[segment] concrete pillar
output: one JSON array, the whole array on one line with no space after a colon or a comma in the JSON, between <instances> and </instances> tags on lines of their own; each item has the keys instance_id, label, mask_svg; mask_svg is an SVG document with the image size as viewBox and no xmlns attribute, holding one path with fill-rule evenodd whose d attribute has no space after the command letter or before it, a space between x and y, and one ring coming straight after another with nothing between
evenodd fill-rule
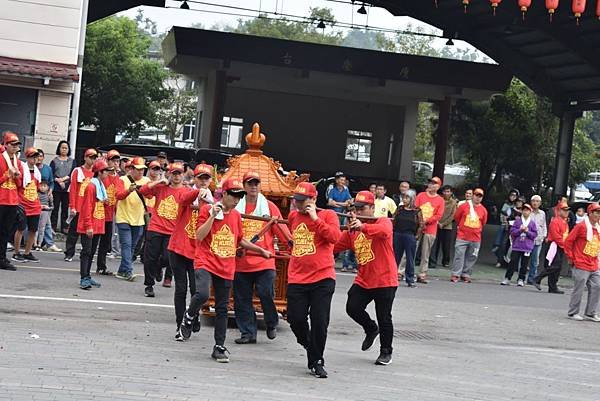
<instances>
[{"instance_id":1,"label":"concrete pillar","mask_svg":"<svg viewBox=\"0 0 600 401\"><path fill-rule=\"evenodd\" d=\"M439 103L439 113L438 128L436 133L435 142L434 164L433 171L433 176L439 177L443 180L446 161L446 156L448 145L450 119L450 115L452 103L450 98L447 97Z\"/></svg>"},{"instance_id":2,"label":"concrete pillar","mask_svg":"<svg viewBox=\"0 0 600 401\"><path fill-rule=\"evenodd\" d=\"M564 195L567 191L569 174L575 123L576 119L581 116L581 112L563 112L560 121L559 134L557 144L556 158L554 171L555 172L553 198L557 198L558 195Z\"/></svg>"},{"instance_id":3,"label":"concrete pillar","mask_svg":"<svg viewBox=\"0 0 600 401\"><path fill-rule=\"evenodd\" d=\"M196 137L196 143L202 147L216 149L220 149L220 141L227 86L227 81L226 71L222 70L216 70L210 72L202 85L199 85L198 114L201 119L199 128L197 131L201 134Z\"/></svg>"},{"instance_id":4,"label":"concrete pillar","mask_svg":"<svg viewBox=\"0 0 600 401\"><path fill-rule=\"evenodd\" d=\"M227 87L226 76L226 71L222 70L217 70L215 76L215 81L212 112L210 127L210 133L209 148L214 149L220 149L220 144L222 131L222 127L224 111Z\"/></svg>"},{"instance_id":5,"label":"concrete pillar","mask_svg":"<svg viewBox=\"0 0 600 401\"><path fill-rule=\"evenodd\" d=\"M194 140L194 147L198 148L203 147L202 138L202 127L204 123L204 117L206 106L206 93L207 81L205 77L196 79L197 84L196 88L197 94L196 121L196 123L193 134Z\"/></svg>"},{"instance_id":6,"label":"concrete pillar","mask_svg":"<svg viewBox=\"0 0 600 401\"><path fill-rule=\"evenodd\" d=\"M413 181L413 169L412 165L414 154L414 150L417 124L418 114L418 102L412 102L404 106L405 110L404 117L404 125L401 137L395 138L396 148L400 151L394 151L394 155L393 158L400 161L397 179Z\"/></svg>"}]
</instances>

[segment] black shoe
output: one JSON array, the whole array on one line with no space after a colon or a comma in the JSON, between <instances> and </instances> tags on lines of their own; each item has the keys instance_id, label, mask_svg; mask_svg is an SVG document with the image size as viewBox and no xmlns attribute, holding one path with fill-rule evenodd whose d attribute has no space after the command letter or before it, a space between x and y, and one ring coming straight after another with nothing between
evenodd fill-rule
<instances>
[{"instance_id":1,"label":"black shoe","mask_svg":"<svg viewBox=\"0 0 600 401\"><path fill-rule=\"evenodd\" d=\"M175 338L174 336L175 341L182 342L185 340L181 334L179 326L176 331Z\"/></svg>"},{"instance_id":2,"label":"black shoe","mask_svg":"<svg viewBox=\"0 0 600 401\"><path fill-rule=\"evenodd\" d=\"M267 338L271 340L275 339L277 335L277 331L276 327L272 327L274 328L267 328L266 332Z\"/></svg>"},{"instance_id":3,"label":"black shoe","mask_svg":"<svg viewBox=\"0 0 600 401\"><path fill-rule=\"evenodd\" d=\"M234 340L235 343L238 344L256 344L256 338L252 338L248 336L241 336L241 337Z\"/></svg>"},{"instance_id":4,"label":"black shoe","mask_svg":"<svg viewBox=\"0 0 600 401\"><path fill-rule=\"evenodd\" d=\"M13 260L17 262L24 263L25 261L25 260L24 256L20 253L15 253L14 255L13 253L12 260Z\"/></svg>"},{"instance_id":5,"label":"black shoe","mask_svg":"<svg viewBox=\"0 0 600 401\"><path fill-rule=\"evenodd\" d=\"M180 332L184 340L188 340L190 338L192 331L193 322L193 318L189 317L187 313L187 311L184 316L184 318L180 326Z\"/></svg>"},{"instance_id":6,"label":"black shoe","mask_svg":"<svg viewBox=\"0 0 600 401\"><path fill-rule=\"evenodd\" d=\"M162 267L157 273L155 279L156 282L161 282L163 278Z\"/></svg>"},{"instance_id":7,"label":"black shoe","mask_svg":"<svg viewBox=\"0 0 600 401\"><path fill-rule=\"evenodd\" d=\"M0 269L5 270L11 271L15 271L18 269L7 259L3 259L5 260L0 261Z\"/></svg>"},{"instance_id":8,"label":"black shoe","mask_svg":"<svg viewBox=\"0 0 600 401\"><path fill-rule=\"evenodd\" d=\"M549 289L548 292L552 294L564 294L564 291L561 290L557 288L558 289Z\"/></svg>"},{"instance_id":9,"label":"black shoe","mask_svg":"<svg viewBox=\"0 0 600 401\"><path fill-rule=\"evenodd\" d=\"M409 283L407 283L407 287L412 288L417 288L417 285L415 283L411 282Z\"/></svg>"},{"instance_id":10,"label":"black shoe","mask_svg":"<svg viewBox=\"0 0 600 401\"><path fill-rule=\"evenodd\" d=\"M215 345L213 348L213 352L212 352L211 356L216 362L223 363L227 363L229 362L229 358L227 354L230 354L228 350L223 346L219 345Z\"/></svg>"},{"instance_id":11,"label":"black shoe","mask_svg":"<svg viewBox=\"0 0 600 401\"><path fill-rule=\"evenodd\" d=\"M145 296L148 297L155 297L155 294L152 286L146 286L145 291Z\"/></svg>"},{"instance_id":12,"label":"black shoe","mask_svg":"<svg viewBox=\"0 0 600 401\"><path fill-rule=\"evenodd\" d=\"M371 348L375 340L379 334L379 330L378 329L375 331L370 333L366 333L365 338L362 344L361 349L362 351L366 351Z\"/></svg>"},{"instance_id":13,"label":"black shoe","mask_svg":"<svg viewBox=\"0 0 600 401\"><path fill-rule=\"evenodd\" d=\"M539 291L542 291L542 288L539 282L536 281L535 283L534 281L532 285Z\"/></svg>"},{"instance_id":14,"label":"black shoe","mask_svg":"<svg viewBox=\"0 0 600 401\"><path fill-rule=\"evenodd\" d=\"M194 332L195 333L200 331L201 327L201 325L199 315L196 315L193 320L192 325L192 332Z\"/></svg>"},{"instance_id":15,"label":"black shoe","mask_svg":"<svg viewBox=\"0 0 600 401\"><path fill-rule=\"evenodd\" d=\"M388 365L392 363L392 354L387 352L385 352L381 351L379 356L375 362L376 365Z\"/></svg>"},{"instance_id":16,"label":"black shoe","mask_svg":"<svg viewBox=\"0 0 600 401\"><path fill-rule=\"evenodd\" d=\"M310 370L311 370L311 374L318 378L327 378L328 376L326 371L323 366L322 362L318 362L314 364L313 365Z\"/></svg>"},{"instance_id":17,"label":"black shoe","mask_svg":"<svg viewBox=\"0 0 600 401\"><path fill-rule=\"evenodd\" d=\"M114 273L110 271L105 267L101 268L97 268L96 270L96 274L101 275L111 276L115 274Z\"/></svg>"}]
</instances>

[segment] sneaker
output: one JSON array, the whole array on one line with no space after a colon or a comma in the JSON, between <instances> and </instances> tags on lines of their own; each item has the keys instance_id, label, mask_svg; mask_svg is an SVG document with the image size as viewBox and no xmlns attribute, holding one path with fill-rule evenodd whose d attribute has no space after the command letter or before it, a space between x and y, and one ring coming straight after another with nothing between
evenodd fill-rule
<instances>
[{"instance_id":1,"label":"sneaker","mask_svg":"<svg viewBox=\"0 0 600 401\"><path fill-rule=\"evenodd\" d=\"M100 268L99 266L96 270L96 274L101 275L111 276L115 274L114 273L110 271L105 267Z\"/></svg>"},{"instance_id":2,"label":"sneaker","mask_svg":"<svg viewBox=\"0 0 600 401\"><path fill-rule=\"evenodd\" d=\"M276 327L271 327L273 328L267 328L266 332L267 338L271 340L275 339L277 335L277 331Z\"/></svg>"},{"instance_id":3,"label":"sneaker","mask_svg":"<svg viewBox=\"0 0 600 401\"><path fill-rule=\"evenodd\" d=\"M196 315L193 320L192 323L192 332L195 333L200 331L201 329L201 325L199 315Z\"/></svg>"},{"instance_id":4,"label":"sneaker","mask_svg":"<svg viewBox=\"0 0 600 401\"><path fill-rule=\"evenodd\" d=\"M494 246L491 250L492 253L496 253L497 252L499 248L498 246Z\"/></svg>"},{"instance_id":5,"label":"sneaker","mask_svg":"<svg viewBox=\"0 0 600 401\"><path fill-rule=\"evenodd\" d=\"M37 251L42 251L42 247L41 247L37 245L35 246L34 246L32 250Z\"/></svg>"},{"instance_id":6,"label":"sneaker","mask_svg":"<svg viewBox=\"0 0 600 401\"><path fill-rule=\"evenodd\" d=\"M424 276L417 276L417 283L428 284L428 280L427 280L426 276L422 275Z\"/></svg>"},{"instance_id":7,"label":"sneaker","mask_svg":"<svg viewBox=\"0 0 600 401\"><path fill-rule=\"evenodd\" d=\"M180 331L179 326L176 331L175 338L174 336L175 341L181 342L185 341Z\"/></svg>"},{"instance_id":8,"label":"sneaker","mask_svg":"<svg viewBox=\"0 0 600 401\"><path fill-rule=\"evenodd\" d=\"M379 330L378 329L375 331L370 333L366 333L361 348L362 351L366 351L371 348L375 340L379 334Z\"/></svg>"},{"instance_id":9,"label":"sneaker","mask_svg":"<svg viewBox=\"0 0 600 401\"><path fill-rule=\"evenodd\" d=\"M159 269L155 277L155 281L157 282L161 282L163 278L163 274L162 269L163 268Z\"/></svg>"},{"instance_id":10,"label":"sneaker","mask_svg":"<svg viewBox=\"0 0 600 401\"><path fill-rule=\"evenodd\" d=\"M91 285L97 288L100 288L101 286L101 284L100 283L95 281L94 279L90 278L88 278L90 282Z\"/></svg>"},{"instance_id":11,"label":"sneaker","mask_svg":"<svg viewBox=\"0 0 600 401\"><path fill-rule=\"evenodd\" d=\"M71 256L65 256L64 261L67 262L71 262L73 259L73 257Z\"/></svg>"},{"instance_id":12,"label":"sneaker","mask_svg":"<svg viewBox=\"0 0 600 401\"><path fill-rule=\"evenodd\" d=\"M115 275L116 278L125 280L130 281L135 281L136 276L130 273L117 272Z\"/></svg>"},{"instance_id":13,"label":"sneaker","mask_svg":"<svg viewBox=\"0 0 600 401\"><path fill-rule=\"evenodd\" d=\"M495 265L496 268L500 268L502 266L500 262L497 262Z\"/></svg>"},{"instance_id":14,"label":"sneaker","mask_svg":"<svg viewBox=\"0 0 600 401\"><path fill-rule=\"evenodd\" d=\"M3 259L5 260L0 261L0 269L2 270L15 271L18 269L7 259Z\"/></svg>"},{"instance_id":15,"label":"sneaker","mask_svg":"<svg viewBox=\"0 0 600 401\"><path fill-rule=\"evenodd\" d=\"M168 278L165 278L162 285L163 287L170 288L172 285L172 279Z\"/></svg>"},{"instance_id":16,"label":"sneaker","mask_svg":"<svg viewBox=\"0 0 600 401\"><path fill-rule=\"evenodd\" d=\"M500 284L504 286L506 286L510 285L510 280L509 280L506 278L504 278L501 282Z\"/></svg>"},{"instance_id":17,"label":"sneaker","mask_svg":"<svg viewBox=\"0 0 600 401\"><path fill-rule=\"evenodd\" d=\"M557 288L555 289L550 289L549 288L548 293L555 294L562 294L566 293L564 291Z\"/></svg>"},{"instance_id":18,"label":"sneaker","mask_svg":"<svg viewBox=\"0 0 600 401\"><path fill-rule=\"evenodd\" d=\"M144 294L145 292L145 297L155 297L155 294L152 286L146 286L145 289Z\"/></svg>"},{"instance_id":19,"label":"sneaker","mask_svg":"<svg viewBox=\"0 0 600 401\"><path fill-rule=\"evenodd\" d=\"M542 291L541 283L537 281L535 281L534 280L533 285L538 291Z\"/></svg>"},{"instance_id":20,"label":"sneaker","mask_svg":"<svg viewBox=\"0 0 600 401\"><path fill-rule=\"evenodd\" d=\"M80 280L80 288L86 290L88 290L92 288L92 285L88 278L85 278Z\"/></svg>"},{"instance_id":21,"label":"sneaker","mask_svg":"<svg viewBox=\"0 0 600 401\"><path fill-rule=\"evenodd\" d=\"M586 320L589 320L595 322L600 322L600 316L597 314L595 313L591 315L584 315Z\"/></svg>"},{"instance_id":22,"label":"sneaker","mask_svg":"<svg viewBox=\"0 0 600 401\"><path fill-rule=\"evenodd\" d=\"M451 282L455 283L459 281L459 276L452 275L450 279Z\"/></svg>"},{"instance_id":23,"label":"sneaker","mask_svg":"<svg viewBox=\"0 0 600 401\"><path fill-rule=\"evenodd\" d=\"M7 245L7 252L13 251L14 249L14 247L12 243L8 242Z\"/></svg>"},{"instance_id":24,"label":"sneaker","mask_svg":"<svg viewBox=\"0 0 600 401\"><path fill-rule=\"evenodd\" d=\"M238 344L242 345L245 344L256 344L256 338L250 338L252 337L242 335L241 337L234 340L235 343Z\"/></svg>"},{"instance_id":25,"label":"sneaker","mask_svg":"<svg viewBox=\"0 0 600 401\"><path fill-rule=\"evenodd\" d=\"M327 373L323 366L322 362L317 362L310 368L311 374L318 378L327 378Z\"/></svg>"},{"instance_id":26,"label":"sneaker","mask_svg":"<svg viewBox=\"0 0 600 401\"><path fill-rule=\"evenodd\" d=\"M388 365L392 363L392 354L390 353L384 352L380 352L379 356L378 357L375 362L376 365Z\"/></svg>"},{"instance_id":27,"label":"sneaker","mask_svg":"<svg viewBox=\"0 0 600 401\"><path fill-rule=\"evenodd\" d=\"M20 253L15 253L17 254L13 254L12 259L13 260L17 262L24 263L25 261L25 260L24 256Z\"/></svg>"},{"instance_id":28,"label":"sneaker","mask_svg":"<svg viewBox=\"0 0 600 401\"><path fill-rule=\"evenodd\" d=\"M412 288L417 288L417 285L415 284L416 283L411 282L407 283L407 287Z\"/></svg>"},{"instance_id":29,"label":"sneaker","mask_svg":"<svg viewBox=\"0 0 600 401\"><path fill-rule=\"evenodd\" d=\"M35 263L39 263L39 259L37 258L30 252L31 253L25 254L24 253L23 258L26 260L24 261Z\"/></svg>"},{"instance_id":30,"label":"sneaker","mask_svg":"<svg viewBox=\"0 0 600 401\"><path fill-rule=\"evenodd\" d=\"M523 280L519 279L517 283L517 286L521 287L525 287L523 286L525 285Z\"/></svg>"},{"instance_id":31,"label":"sneaker","mask_svg":"<svg viewBox=\"0 0 600 401\"><path fill-rule=\"evenodd\" d=\"M219 345L215 345L213 348L213 352L212 352L211 356L216 362L223 363L228 363L230 358L226 355L231 353L223 346Z\"/></svg>"},{"instance_id":32,"label":"sneaker","mask_svg":"<svg viewBox=\"0 0 600 401\"><path fill-rule=\"evenodd\" d=\"M47 247L47 251L54 252L62 252L63 250L55 245L56 244L50 245L52 246Z\"/></svg>"},{"instance_id":33,"label":"sneaker","mask_svg":"<svg viewBox=\"0 0 600 401\"><path fill-rule=\"evenodd\" d=\"M358 269L357 268L353 268L351 272L355 274L359 273L358 272Z\"/></svg>"},{"instance_id":34,"label":"sneaker","mask_svg":"<svg viewBox=\"0 0 600 401\"><path fill-rule=\"evenodd\" d=\"M470 277L468 276L462 276L461 279L464 283L471 283L472 281Z\"/></svg>"},{"instance_id":35,"label":"sneaker","mask_svg":"<svg viewBox=\"0 0 600 401\"><path fill-rule=\"evenodd\" d=\"M584 319L581 315L577 314L572 314L568 315L568 318L577 321L583 321Z\"/></svg>"},{"instance_id":36,"label":"sneaker","mask_svg":"<svg viewBox=\"0 0 600 401\"><path fill-rule=\"evenodd\" d=\"M192 332L193 320L186 312L185 314L179 330L184 340L188 340L190 337Z\"/></svg>"},{"instance_id":37,"label":"sneaker","mask_svg":"<svg viewBox=\"0 0 600 401\"><path fill-rule=\"evenodd\" d=\"M340 271L343 272L347 272L348 270L346 267L342 267Z\"/></svg>"}]
</instances>

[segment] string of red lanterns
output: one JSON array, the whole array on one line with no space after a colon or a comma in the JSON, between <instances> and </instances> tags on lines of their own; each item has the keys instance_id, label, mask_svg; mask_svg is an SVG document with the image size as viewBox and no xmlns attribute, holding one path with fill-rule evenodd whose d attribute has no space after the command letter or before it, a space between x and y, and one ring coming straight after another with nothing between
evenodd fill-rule
<instances>
[{"instance_id":1,"label":"string of red lanterns","mask_svg":"<svg viewBox=\"0 0 600 401\"><path fill-rule=\"evenodd\" d=\"M579 19L584 11L585 11L586 1L587 0L573 0L572 5L572 10L574 15L576 19L576 24L579 25Z\"/></svg>"},{"instance_id":2,"label":"string of red lanterns","mask_svg":"<svg viewBox=\"0 0 600 401\"><path fill-rule=\"evenodd\" d=\"M518 2L518 6L519 6L522 13L523 18L523 22L525 19L525 15L531 5L532 0L519 0Z\"/></svg>"}]
</instances>

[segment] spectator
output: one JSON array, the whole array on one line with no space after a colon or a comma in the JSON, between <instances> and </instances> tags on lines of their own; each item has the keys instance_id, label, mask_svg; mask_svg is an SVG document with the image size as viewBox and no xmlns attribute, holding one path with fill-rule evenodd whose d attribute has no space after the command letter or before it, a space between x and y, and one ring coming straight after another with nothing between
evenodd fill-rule
<instances>
[{"instance_id":1,"label":"spectator","mask_svg":"<svg viewBox=\"0 0 600 401\"><path fill-rule=\"evenodd\" d=\"M460 279L467 283L471 282L472 269L477 259L481 243L481 234L488 218L488 214L486 209L481 203L484 193L483 189L477 187L473 192L473 198L467 201L457 208L454 218L457 223L457 238L455 246L455 254L451 277L451 282L456 282Z\"/></svg>"},{"instance_id":2,"label":"spectator","mask_svg":"<svg viewBox=\"0 0 600 401\"><path fill-rule=\"evenodd\" d=\"M442 263L443 267L448 267L450 262L450 253L452 242L452 235L454 215L457 208L457 202L453 195L453 188L449 185L442 186L442 196L444 200L444 212L438 224L436 238L434 242L429 260L429 268L436 268L439 253L441 248L442 256Z\"/></svg>"},{"instance_id":3,"label":"spectator","mask_svg":"<svg viewBox=\"0 0 600 401\"><path fill-rule=\"evenodd\" d=\"M70 177L72 172L76 166L75 160L71 157L71 151L69 143L63 140L58 143L56 151L56 157L51 161L50 165L53 175L53 179L54 187L52 192L54 204L54 208L51 215L51 223L55 232L60 231L66 234L68 231L67 219L69 210L69 197ZM59 215L60 217L60 225L59 222Z\"/></svg>"},{"instance_id":4,"label":"spectator","mask_svg":"<svg viewBox=\"0 0 600 401\"><path fill-rule=\"evenodd\" d=\"M39 153L38 160L37 158L36 164L41 174L41 181L46 181L48 188L48 193L51 197L53 192L54 186L54 182L53 171L49 165L43 163L45 156L43 149L37 149Z\"/></svg>"},{"instance_id":5,"label":"spectator","mask_svg":"<svg viewBox=\"0 0 600 401\"><path fill-rule=\"evenodd\" d=\"M515 220L511 228L510 233L512 241L512 250L510 254L510 261L504 279L500 285L509 285L513 274L518 270L518 280L517 285L523 288L527 273L530 256L534 246L534 242L537 235L537 226L531 215L532 207L528 204L524 204L521 211L522 215Z\"/></svg>"},{"instance_id":6,"label":"spectator","mask_svg":"<svg viewBox=\"0 0 600 401\"><path fill-rule=\"evenodd\" d=\"M426 191L417 195L415 204L422 212L424 224L423 235L420 242L421 252L420 267L420 271L417 277L417 281L424 284L428 283L427 279L427 275L429 264L429 259L432 247L436 237L438 224L444 212L444 200L437 192L442 184L441 178L433 177L429 181Z\"/></svg>"},{"instance_id":7,"label":"spectator","mask_svg":"<svg viewBox=\"0 0 600 401\"><path fill-rule=\"evenodd\" d=\"M38 194L41 206L41 213L38 227L37 242L38 246L33 249L55 252L62 252L62 250L55 245L53 238L53 233L51 223L51 215L53 208L53 199L49 192L49 184L44 180L42 180L39 185Z\"/></svg>"},{"instance_id":8,"label":"spectator","mask_svg":"<svg viewBox=\"0 0 600 401\"><path fill-rule=\"evenodd\" d=\"M569 229L572 230L577 222L582 221L582 217L578 219L575 213L570 209L568 220ZM564 203L569 203L569 198L565 195L558 195L557 205ZM548 210L547 217L547 224L549 224L550 220L555 216L554 212L555 212L556 207L555 207ZM581 216L585 216L585 208L583 208L581 212Z\"/></svg>"},{"instance_id":9,"label":"spectator","mask_svg":"<svg viewBox=\"0 0 600 401\"><path fill-rule=\"evenodd\" d=\"M342 172L339 171L335 173L335 185L330 185L326 192L327 204L337 213L341 213L345 212L347 207L351 204L352 197L347 186L345 185L346 181L346 175ZM345 251L341 253L343 259L341 272L346 272L351 266L353 272L357 272L357 263L353 251ZM345 225L346 218L338 215L339 223L341 225Z\"/></svg>"},{"instance_id":10,"label":"spectator","mask_svg":"<svg viewBox=\"0 0 600 401\"><path fill-rule=\"evenodd\" d=\"M377 183L371 183L368 188L369 192L370 192L375 195L376 195L376 193Z\"/></svg>"},{"instance_id":11,"label":"spectator","mask_svg":"<svg viewBox=\"0 0 600 401\"><path fill-rule=\"evenodd\" d=\"M398 265L404 260L406 265L405 278L408 287L416 287L414 274L415 272L415 257L417 241L421 234L423 222L421 210L415 207L415 197L413 191L406 191L401 197L401 203L398 207L394 216L393 227L394 234L393 237L395 260ZM403 274L399 269L399 275Z\"/></svg>"},{"instance_id":12,"label":"spectator","mask_svg":"<svg viewBox=\"0 0 600 401\"><path fill-rule=\"evenodd\" d=\"M118 174L118 169L120 158L119 152L115 150L111 150L106 154L107 174L102 174L103 178L102 183L106 192L106 201L104 204L104 212L105 216L104 221L105 226L104 231L99 240L96 273L102 275L112 275L113 273L107 269L106 258L112 247L113 227L113 222L116 205L116 192L120 183L120 178Z\"/></svg>"},{"instance_id":13,"label":"spectator","mask_svg":"<svg viewBox=\"0 0 600 401\"><path fill-rule=\"evenodd\" d=\"M497 231L492 250L492 253L496 254L497 260L496 267L500 267L505 253L505 245L510 227L508 223L508 219L511 215L515 203L519 195L519 191L516 189L512 189L509 193L507 199L503 204L500 211L500 225Z\"/></svg>"},{"instance_id":14,"label":"spectator","mask_svg":"<svg viewBox=\"0 0 600 401\"><path fill-rule=\"evenodd\" d=\"M578 224L584 220L586 216L585 208L583 207L578 207L576 213L576 224Z\"/></svg>"},{"instance_id":15,"label":"spectator","mask_svg":"<svg viewBox=\"0 0 600 401\"><path fill-rule=\"evenodd\" d=\"M167 170L168 164L167 152L161 151L157 154L156 160L159 164L160 166L163 170Z\"/></svg>"},{"instance_id":16,"label":"spectator","mask_svg":"<svg viewBox=\"0 0 600 401\"><path fill-rule=\"evenodd\" d=\"M467 202L473 199L473 189L471 188L466 188L465 191L464 198L465 199L458 202L457 206L461 206L462 204Z\"/></svg>"},{"instance_id":17,"label":"spectator","mask_svg":"<svg viewBox=\"0 0 600 401\"><path fill-rule=\"evenodd\" d=\"M410 188L410 182L405 180L404 180L400 182L399 187L399 194L395 194L394 193L393 198L397 205L400 205L402 202L402 196L410 191L414 193L414 190Z\"/></svg>"},{"instance_id":18,"label":"spectator","mask_svg":"<svg viewBox=\"0 0 600 401\"><path fill-rule=\"evenodd\" d=\"M385 185L381 184L377 184L375 194L375 213L374 217L388 217L396 212L397 207L395 202L390 198L385 195L387 191Z\"/></svg>"},{"instance_id":19,"label":"spectator","mask_svg":"<svg viewBox=\"0 0 600 401\"><path fill-rule=\"evenodd\" d=\"M533 195L530 200L532 209L531 215L536 225L538 234L534 242L534 247L531 253L528 276L527 280L527 284L532 285L534 284L537 273L537 269L539 265L540 252L543 244L547 236L546 216L544 211L540 209L542 201L541 197L538 195Z\"/></svg>"}]
</instances>

